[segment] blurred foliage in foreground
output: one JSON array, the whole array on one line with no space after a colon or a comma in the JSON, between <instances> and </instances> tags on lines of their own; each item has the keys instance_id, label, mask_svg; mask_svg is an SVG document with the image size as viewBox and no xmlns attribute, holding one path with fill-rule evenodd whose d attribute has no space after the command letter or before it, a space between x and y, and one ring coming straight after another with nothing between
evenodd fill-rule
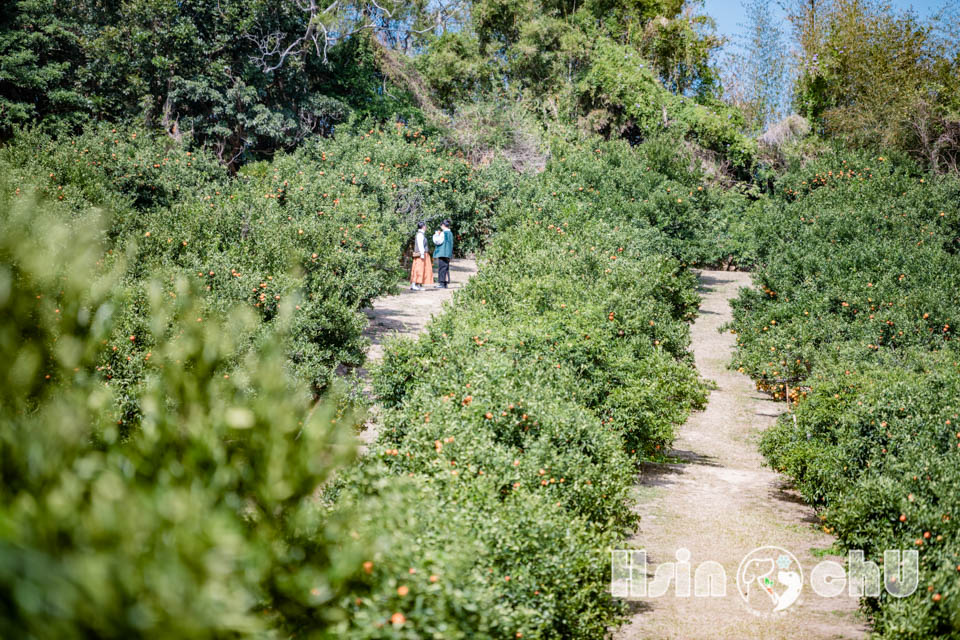
<instances>
[{"instance_id":1,"label":"blurred foliage in foreground","mask_svg":"<svg viewBox=\"0 0 960 640\"><path fill-rule=\"evenodd\" d=\"M314 410L308 389L293 384L278 340L266 340L242 362L235 362L234 331L218 316L201 309L186 279L156 280L149 286L147 324L130 342L159 336L146 359L144 384L140 386L141 428L124 439L111 410L115 381L104 381L94 370L119 308L114 296L117 270L106 270L97 262L104 253L98 216L89 213L67 224L27 197L0 202L0 361L0 496L0 638L150 637L155 638L203 638L243 635L306 625L320 633L344 614L331 603L354 578L359 542L345 532L345 519L322 508L313 495L333 470L353 457L352 429L333 398ZM250 311L232 313L230 326L255 322ZM277 329L289 325L290 310L283 307Z\"/></svg>"}]
</instances>

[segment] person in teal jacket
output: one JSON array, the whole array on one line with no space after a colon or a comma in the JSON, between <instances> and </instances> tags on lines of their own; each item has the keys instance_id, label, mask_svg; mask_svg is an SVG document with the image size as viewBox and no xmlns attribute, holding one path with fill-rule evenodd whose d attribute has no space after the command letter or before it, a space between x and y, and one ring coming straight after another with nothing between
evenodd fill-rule
<instances>
[{"instance_id":1,"label":"person in teal jacket","mask_svg":"<svg viewBox=\"0 0 960 640\"><path fill-rule=\"evenodd\" d=\"M436 232L433 237L435 248L433 256L437 260L438 266L438 281L437 288L447 288L450 280L449 273L449 269L450 261L453 256L453 250L454 238L450 229L451 223L450 219L445 219L441 225L441 229Z\"/></svg>"}]
</instances>

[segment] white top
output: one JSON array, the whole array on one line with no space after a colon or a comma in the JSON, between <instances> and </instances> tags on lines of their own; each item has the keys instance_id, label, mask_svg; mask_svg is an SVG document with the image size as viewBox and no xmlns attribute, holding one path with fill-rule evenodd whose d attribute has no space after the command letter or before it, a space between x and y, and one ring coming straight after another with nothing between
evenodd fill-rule
<instances>
[{"instance_id":1,"label":"white top","mask_svg":"<svg viewBox=\"0 0 960 640\"><path fill-rule=\"evenodd\" d=\"M427 245L424 231L418 230L416 235L415 244L416 250L422 257L427 251Z\"/></svg>"}]
</instances>

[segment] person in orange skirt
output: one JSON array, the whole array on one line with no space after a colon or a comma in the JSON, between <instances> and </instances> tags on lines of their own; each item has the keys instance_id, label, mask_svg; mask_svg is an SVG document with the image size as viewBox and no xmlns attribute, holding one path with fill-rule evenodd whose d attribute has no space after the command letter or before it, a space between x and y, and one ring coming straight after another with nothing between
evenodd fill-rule
<instances>
[{"instance_id":1,"label":"person in orange skirt","mask_svg":"<svg viewBox=\"0 0 960 640\"><path fill-rule=\"evenodd\" d=\"M427 249L427 242L425 234L426 224L422 221L418 221L417 226L413 258L413 262L411 270L411 290L416 291L422 290L424 285L429 285L433 283L433 269L430 255Z\"/></svg>"}]
</instances>

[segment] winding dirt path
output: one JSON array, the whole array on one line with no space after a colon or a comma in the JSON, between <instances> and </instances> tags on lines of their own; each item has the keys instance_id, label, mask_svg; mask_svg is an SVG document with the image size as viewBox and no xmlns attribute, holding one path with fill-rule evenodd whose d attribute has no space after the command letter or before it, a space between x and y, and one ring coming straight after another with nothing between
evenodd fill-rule
<instances>
[{"instance_id":1,"label":"winding dirt path","mask_svg":"<svg viewBox=\"0 0 960 640\"><path fill-rule=\"evenodd\" d=\"M698 370L706 378L717 382L705 411L692 415L679 432L671 454L678 463L645 464L636 491L641 523L632 543L647 552L647 574L651 579L659 563L675 561L678 548L688 549L692 568L709 559L721 563L726 574L726 597L675 597L672 584L665 597L630 600L632 619L615 633L615 640L710 639L811 639L866 638L866 623L857 611L857 599L845 595L828 599L816 595L810 587L810 572L821 559L844 560L823 554L834 539L819 529L815 512L785 485L784 479L763 465L756 446L761 432L773 423L786 406L757 391L749 378L727 368L736 337L717 329L732 318L728 301L736 296L739 288L751 285L749 273L704 270L701 274L701 313L692 328L692 346ZM736 577L741 560L754 549L767 545L782 547L794 554L804 570L804 584L799 600L784 611L762 617L748 610L738 592Z\"/></svg>"},{"instance_id":2,"label":"winding dirt path","mask_svg":"<svg viewBox=\"0 0 960 640\"><path fill-rule=\"evenodd\" d=\"M462 287L477 271L477 261L473 258L456 258L450 261L450 286L446 289L438 289L430 286L421 291L411 291L408 284L399 294L383 296L375 300L371 308L364 311L370 322L362 335L372 340L367 352L367 364L375 363L383 357L382 343L386 337L396 335L414 336L422 332L433 315L441 311L445 302L451 299L454 293ZM376 407L373 407L373 418L368 420L365 428L359 435L363 447L369 446L377 437ZM367 371L361 367L357 372L362 378L367 378Z\"/></svg>"}]
</instances>

